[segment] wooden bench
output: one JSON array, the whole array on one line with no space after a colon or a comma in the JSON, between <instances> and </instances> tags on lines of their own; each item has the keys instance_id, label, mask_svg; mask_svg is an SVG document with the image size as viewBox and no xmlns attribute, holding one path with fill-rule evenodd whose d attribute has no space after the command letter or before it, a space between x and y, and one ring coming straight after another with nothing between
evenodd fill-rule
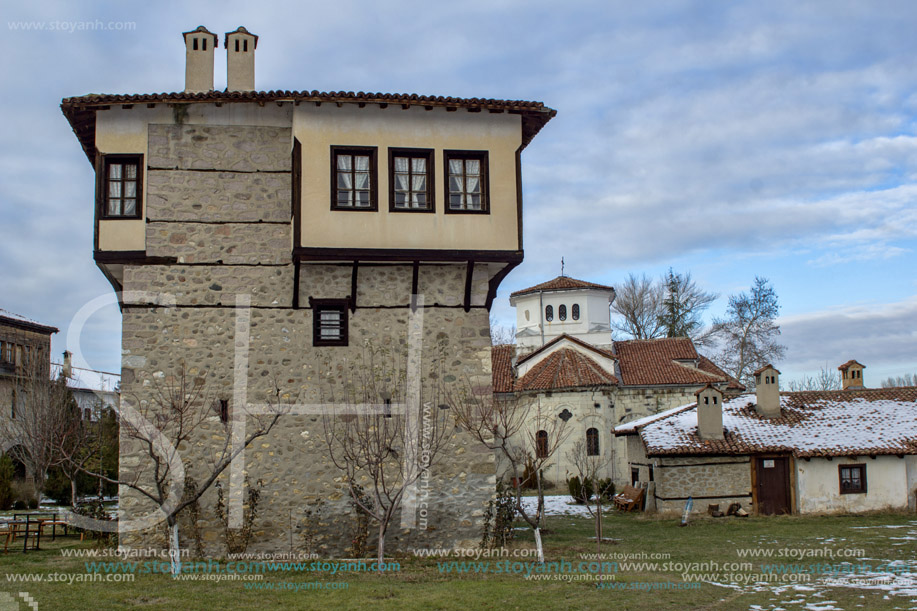
<instances>
[{"instance_id":1,"label":"wooden bench","mask_svg":"<svg viewBox=\"0 0 917 611\"><path fill-rule=\"evenodd\" d=\"M612 502L617 509L627 512L636 509L642 509L644 495L645 491L641 488L636 488L630 485L626 485L621 493L617 494L612 497Z\"/></svg>"}]
</instances>

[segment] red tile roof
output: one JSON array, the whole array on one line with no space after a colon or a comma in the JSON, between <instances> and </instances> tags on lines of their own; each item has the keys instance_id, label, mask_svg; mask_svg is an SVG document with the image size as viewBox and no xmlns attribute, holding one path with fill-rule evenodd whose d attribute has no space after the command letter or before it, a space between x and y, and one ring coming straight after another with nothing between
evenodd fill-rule
<instances>
[{"instance_id":1,"label":"red tile roof","mask_svg":"<svg viewBox=\"0 0 917 611\"><path fill-rule=\"evenodd\" d=\"M770 364L767 364L754 371L752 375L757 376L761 374L763 372L768 369L774 369L778 374L782 373Z\"/></svg>"},{"instance_id":2,"label":"red tile roof","mask_svg":"<svg viewBox=\"0 0 917 611\"><path fill-rule=\"evenodd\" d=\"M565 276L560 276L549 281L524 289L514 292L510 296L511 298L541 291L558 291L584 289L595 289L609 291L614 291L613 287L593 283L580 280Z\"/></svg>"},{"instance_id":3,"label":"red tile roof","mask_svg":"<svg viewBox=\"0 0 917 611\"><path fill-rule=\"evenodd\" d=\"M805 457L917 454L917 387L781 393L781 417L766 419L756 412L754 394L742 395L723 404L724 440L701 440L697 435L696 403L674 409L658 417L624 425L616 433L631 433L638 430L650 456L677 455L743 455L767 453L782 453Z\"/></svg>"},{"instance_id":4,"label":"red tile roof","mask_svg":"<svg viewBox=\"0 0 917 611\"><path fill-rule=\"evenodd\" d=\"M90 161L94 163L95 143L95 112L117 104L121 105L164 103L256 103L263 105L268 102L319 103L345 103L414 106L456 108L464 108L474 112L485 111L514 113L522 115L522 145L527 145L548 121L556 115L556 111L536 101L449 97L412 94L398 94L353 92L285 91L215 91L200 93L181 92L142 94L91 94L63 99L61 103L62 112L70 123Z\"/></svg>"},{"instance_id":5,"label":"red tile roof","mask_svg":"<svg viewBox=\"0 0 917 611\"><path fill-rule=\"evenodd\" d=\"M496 346L492 347L492 384L494 393L509 393L513 392L514 380L514 375L512 367L512 362L515 346L509 344Z\"/></svg>"},{"instance_id":6,"label":"red tile roof","mask_svg":"<svg viewBox=\"0 0 917 611\"><path fill-rule=\"evenodd\" d=\"M865 368L866 366L854 360L851 360L843 364L838 367L838 370L842 371L846 371L849 367L853 365L857 365L861 367L861 368Z\"/></svg>"},{"instance_id":7,"label":"red tile roof","mask_svg":"<svg viewBox=\"0 0 917 611\"><path fill-rule=\"evenodd\" d=\"M561 348L551 353L531 368L523 377L516 381L514 390L519 392L524 391L543 391L614 385L618 383L615 376L604 369L593 360L573 348Z\"/></svg>"},{"instance_id":8,"label":"red tile roof","mask_svg":"<svg viewBox=\"0 0 917 611\"><path fill-rule=\"evenodd\" d=\"M614 350L617 357L622 386L684 385L705 384L711 382L728 382L730 388L744 388L708 359L698 354L690 338L656 338L658 339L619 341L614 343ZM696 368L677 361L697 361Z\"/></svg>"},{"instance_id":9,"label":"red tile roof","mask_svg":"<svg viewBox=\"0 0 917 611\"><path fill-rule=\"evenodd\" d=\"M618 358L614 354L606 350L597 347L589 343L572 336L565 334L561 334L537 349L520 356L517 361L519 364L523 363L536 355L549 349L559 342L566 340L577 344L606 358L614 359Z\"/></svg>"}]
</instances>

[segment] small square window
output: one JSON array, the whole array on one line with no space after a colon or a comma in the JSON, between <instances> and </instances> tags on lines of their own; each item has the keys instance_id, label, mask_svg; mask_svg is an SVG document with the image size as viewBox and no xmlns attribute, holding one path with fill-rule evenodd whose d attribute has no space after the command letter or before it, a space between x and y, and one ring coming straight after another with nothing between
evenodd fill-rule
<instances>
[{"instance_id":1,"label":"small square window","mask_svg":"<svg viewBox=\"0 0 917 611\"><path fill-rule=\"evenodd\" d=\"M839 472L840 494L867 493L866 470L866 464L846 464L844 465L839 465Z\"/></svg>"},{"instance_id":2,"label":"small square window","mask_svg":"<svg viewBox=\"0 0 917 611\"><path fill-rule=\"evenodd\" d=\"M102 175L99 181L99 198L101 209L101 217L105 219L135 219L141 217L142 195L142 155L105 155L101 169Z\"/></svg>"},{"instance_id":3,"label":"small square window","mask_svg":"<svg viewBox=\"0 0 917 611\"><path fill-rule=\"evenodd\" d=\"M434 212L433 181L433 149L395 149L389 148L389 210L395 212Z\"/></svg>"},{"instance_id":4,"label":"small square window","mask_svg":"<svg viewBox=\"0 0 917 611\"><path fill-rule=\"evenodd\" d=\"M486 151L444 151L447 205L445 212L450 213L489 213L488 190L488 155Z\"/></svg>"},{"instance_id":5,"label":"small square window","mask_svg":"<svg viewBox=\"0 0 917 611\"><path fill-rule=\"evenodd\" d=\"M348 210L371 211L377 210L377 164L375 148L361 148L332 146L331 151L332 174L331 203L332 210Z\"/></svg>"},{"instance_id":6,"label":"small square window","mask_svg":"<svg viewBox=\"0 0 917 611\"><path fill-rule=\"evenodd\" d=\"M346 300L311 300L313 311L313 346L348 346L348 313Z\"/></svg>"}]
</instances>

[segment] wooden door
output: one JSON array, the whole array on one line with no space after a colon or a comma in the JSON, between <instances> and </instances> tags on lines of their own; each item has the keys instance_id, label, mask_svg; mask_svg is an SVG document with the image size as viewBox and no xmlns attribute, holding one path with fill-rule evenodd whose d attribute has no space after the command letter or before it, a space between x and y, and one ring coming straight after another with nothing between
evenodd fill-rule
<instances>
[{"instance_id":1,"label":"wooden door","mask_svg":"<svg viewBox=\"0 0 917 611\"><path fill-rule=\"evenodd\" d=\"M756 488L758 513L763 515L786 514L792 513L790 496L789 459L785 457L778 457L764 458L758 457L756 461Z\"/></svg>"}]
</instances>

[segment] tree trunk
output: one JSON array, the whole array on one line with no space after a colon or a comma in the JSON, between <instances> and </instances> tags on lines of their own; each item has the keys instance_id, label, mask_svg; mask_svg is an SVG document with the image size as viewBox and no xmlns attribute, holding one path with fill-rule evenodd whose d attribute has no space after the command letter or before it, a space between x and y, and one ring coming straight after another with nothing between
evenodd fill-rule
<instances>
[{"instance_id":1,"label":"tree trunk","mask_svg":"<svg viewBox=\"0 0 917 611\"><path fill-rule=\"evenodd\" d=\"M539 528L534 528L534 535L535 539L538 558L538 562L544 564L544 556L541 537Z\"/></svg>"},{"instance_id":2,"label":"tree trunk","mask_svg":"<svg viewBox=\"0 0 917 611\"><path fill-rule=\"evenodd\" d=\"M74 474L70 481L71 489L71 507L76 510L77 504L77 488L76 475Z\"/></svg>"},{"instance_id":3,"label":"tree trunk","mask_svg":"<svg viewBox=\"0 0 917 611\"><path fill-rule=\"evenodd\" d=\"M385 535L386 530L384 521L380 521L377 546L377 570L381 572L383 564L384 557Z\"/></svg>"},{"instance_id":4,"label":"tree trunk","mask_svg":"<svg viewBox=\"0 0 917 611\"><path fill-rule=\"evenodd\" d=\"M168 520L170 536L169 539L169 552L171 567L171 572L173 577L181 573L181 565L179 541L178 526L177 520L173 517Z\"/></svg>"}]
</instances>

